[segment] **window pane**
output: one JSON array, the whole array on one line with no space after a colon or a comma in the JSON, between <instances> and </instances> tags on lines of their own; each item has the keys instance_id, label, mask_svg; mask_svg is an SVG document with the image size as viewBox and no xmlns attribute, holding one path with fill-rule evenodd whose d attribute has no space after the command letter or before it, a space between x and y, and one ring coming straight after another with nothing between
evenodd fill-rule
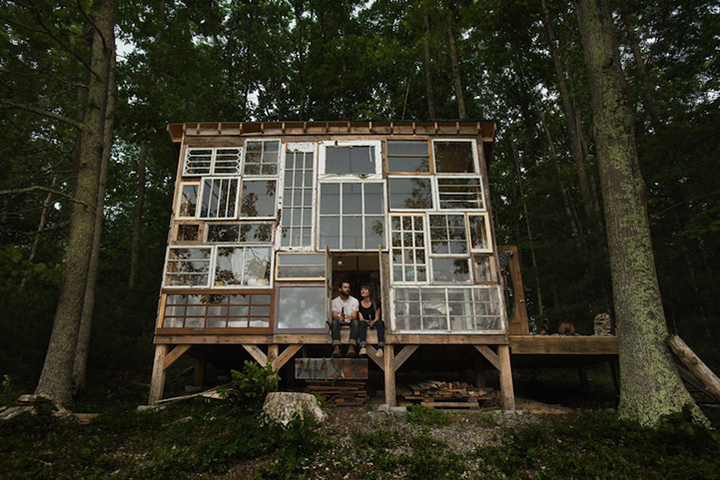
<instances>
[{"instance_id":1,"label":"window pane","mask_svg":"<svg viewBox=\"0 0 720 480\"><path fill-rule=\"evenodd\" d=\"M326 259L324 254L278 254L278 268L277 272L278 278L286 279L293 278L325 278Z\"/></svg>"},{"instance_id":2,"label":"window pane","mask_svg":"<svg viewBox=\"0 0 720 480\"><path fill-rule=\"evenodd\" d=\"M487 256L478 256L474 256L475 268L476 282L490 282L495 281L492 273L491 262L493 261L493 257Z\"/></svg>"},{"instance_id":3,"label":"window pane","mask_svg":"<svg viewBox=\"0 0 720 480\"><path fill-rule=\"evenodd\" d=\"M276 175L279 156L279 141L247 141L246 146L247 150L245 158L244 171L244 175Z\"/></svg>"},{"instance_id":4,"label":"window pane","mask_svg":"<svg viewBox=\"0 0 720 480\"><path fill-rule=\"evenodd\" d=\"M438 178L438 192L440 209L483 209L484 205L480 183L480 178Z\"/></svg>"},{"instance_id":5,"label":"window pane","mask_svg":"<svg viewBox=\"0 0 720 480\"><path fill-rule=\"evenodd\" d=\"M270 284L271 262L271 249L266 247L245 247L245 270L243 280L243 285L254 286L266 286Z\"/></svg>"},{"instance_id":6,"label":"window pane","mask_svg":"<svg viewBox=\"0 0 720 480\"><path fill-rule=\"evenodd\" d=\"M185 184L182 188L180 204L178 215L180 217L195 217L199 185L189 185Z\"/></svg>"},{"instance_id":7,"label":"window pane","mask_svg":"<svg viewBox=\"0 0 720 480\"><path fill-rule=\"evenodd\" d=\"M201 218L231 218L235 217L237 195L237 191L239 183L238 179L220 178L203 179L203 189L201 211Z\"/></svg>"},{"instance_id":8,"label":"window pane","mask_svg":"<svg viewBox=\"0 0 720 480\"><path fill-rule=\"evenodd\" d=\"M241 223L239 226L239 242L244 243L272 243L272 223Z\"/></svg>"},{"instance_id":9,"label":"window pane","mask_svg":"<svg viewBox=\"0 0 720 480\"><path fill-rule=\"evenodd\" d=\"M176 241L182 242L183 241L189 242L199 240L199 224L181 224L178 225Z\"/></svg>"},{"instance_id":10,"label":"window pane","mask_svg":"<svg viewBox=\"0 0 720 480\"><path fill-rule=\"evenodd\" d=\"M283 329L325 329L327 320L325 311L326 301L326 290L324 286L308 286L306 287L282 287L278 289L279 300L278 323L278 328Z\"/></svg>"},{"instance_id":11,"label":"window pane","mask_svg":"<svg viewBox=\"0 0 720 480\"><path fill-rule=\"evenodd\" d=\"M243 248L218 248L217 253L215 276L214 284L217 286L238 285L242 285L242 277L244 269L244 257Z\"/></svg>"},{"instance_id":12,"label":"window pane","mask_svg":"<svg viewBox=\"0 0 720 480\"><path fill-rule=\"evenodd\" d=\"M320 214L340 214L340 184L320 184Z\"/></svg>"},{"instance_id":13,"label":"window pane","mask_svg":"<svg viewBox=\"0 0 720 480\"><path fill-rule=\"evenodd\" d=\"M365 249L371 249L376 248L380 244L384 249L385 245L384 224L384 216L365 216Z\"/></svg>"},{"instance_id":14,"label":"window pane","mask_svg":"<svg viewBox=\"0 0 720 480\"><path fill-rule=\"evenodd\" d=\"M326 151L325 173L330 174L373 174L376 172L375 163L375 146L326 146Z\"/></svg>"},{"instance_id":15,"label":"window pane","mask_svg":"<svg viewBox=\"0 0 720 480\"><path fill-rule=\"evenodd\" d=\"M467 243L467 237L465 227L465 215L445 215L431 214L430 219L431 252L434 254L464 254L468 252Z\"/></svg>"},{"instance_id":16,"label":"window pane","mask_svg":"<svg viewBox=\"0 0 720 480\"><path fill-rule=\"evenodd\" d=\"M327 244L331 249L336 249L340 248L340 217L320 217L320 234L319 238L320 248L324 248Z\"/></svg>"},{"instance_id":17,"label":"window pane","mask_svg":"<svg viewBox=\"0 0 720 480\"><path fill-rule=\"evenodd\" d=\"M470 283L471 279L468 259L436 258L431 259L432 265L432 276L434 282L447 283Z\"/></svg>"},{"instance_id":18,"label":"window pane","mask_svg":"<svg viewBox=\"0 0 720 480\"><path fill-rule=\"evenodd\" d=\"M471 245L472 250L486 250L491 248L488 238L488 233L486 227L485 217L478 215L471 215L469 218L469 222Z\"/></svg>"},{"instance_id":19,"label":"window pane","mask_svg":"<svg viewBox=\"0 0 720 480\"><path fill-rule=\"evenodd\" d=\"M239 224L207 224L208 233L207 238L207 243L237 243L239 234Z\"/></svg>"},{"instance_id":20,"label":"window pane","mask_svg":"<svg viewBox=\"0 0 720 480\"><path fill-rule=\"evenodd\" d=\"M432 195L431 180L428 178L388 178L388 185L390 209L432 209Z\"/></svg>"},{"instance_id":21,"label":"window pane","mask_svg":"<svg viewBox=\"0 0 720 480\"><path fill-rule=\"evenodd\" d=\"M165 283L168 286L195 286L206 285L208 280L211 248L170 248L165 270L166 274Z\"/></svg>"},{"instance_id":22,"label":"window pane","mask_svg":"<svg viewBox=\"0 0 720 480\"><path fill-rule=\"evenodd\" d=\"M379 183L364 183L365 207L364 214L384 214L385 212L383 193L383 185Z\"/></svg>"},{"instance_id":23,"label":"window pane","mask_svg":"<svg viewBox=\"0 0 720 480\"><path fill-rule=\"evenodd\" d=\"M475 173L474 162L472 148L472 142L466 142L462 141L456 142L434 141L435 167L436 173Z\"/></svg>"},{"instance_id":24,"label":"window pane","mask_svg":"<svg viewBox=\"0 0 720 480\"><path fill-rule=\"evenodd\" d=\"M347 217L343 218L342 227L342 249L363 249L362 226L362 217L358 216L359 217Z\"/></svg>"},{"instance_id":25,"label":"window pane","mask_svg":"<svg viewBox=\"0 0 720 480\"><path fill-rule=\"evenodd\" d=\"M313 222L313 204L312 200L314 171L313 166L313 152L286 152L285 187L283 191L283 209L281 219L281 246L312 246L312 239L310 234ZM305 229L309 231L307 235L303 235Z\"/></svg>"},{"instance_id":26,"label":"window pane","mask_svg":"<svg viewBox=\"0 0 720 480\"><path fill-rule=\"evenodd\" d=\"M274 217L276 213L275 210L275 203L276 181L272 180L244 180L243 185L241 208L241 217Z\"/></svg>"},{"instance_id":27,"label":"window pane","mask_svg":"<svg viewBox=\"0 0 720 480\"><path fill-rule=\"evenodd\" d=\"M403 140L388 140L387 144L388 148L388 172L429 172L429 146L427 141Z\"/></svg>"},{"instance_id":28,"label":"window pane","mask_svg":"<svg viewBox=\"0 0 720 480\"><path fill-rule=\"evenodd\" d=\"M215 160L213 170L213 175L240 175L240 159L242 150L238 148L217 148L215 154Z\"/></svg>"},{"instance_id":29,"label":"window pane","mask_svg":"<svg viewBox=\"0 0 720 480\"><path fill-rule=\"evenodd\" d=\"M188 149L186 155L183 174L186 176L193 176L210 175L213 149Z\"/></svg>"},{"instance_id":30,"label":"window pane","mask_svg":"<svg viewBox=\"0 0 720 480\"><path fill-rule=\"evenodd\" d=\"M358 183L344 183L342 186L342 213L346 215L349 214L362 214L362 184Z\"/></svg>"}]
</instances>

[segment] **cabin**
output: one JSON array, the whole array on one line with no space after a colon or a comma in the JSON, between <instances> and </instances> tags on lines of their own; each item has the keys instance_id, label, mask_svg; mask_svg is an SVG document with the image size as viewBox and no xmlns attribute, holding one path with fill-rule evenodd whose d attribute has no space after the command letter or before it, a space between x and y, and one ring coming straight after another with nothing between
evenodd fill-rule
<instances>
[{"instance_id":1,"label":"cabin","mask_svg":"<svg viewBox=\"0 0 720 480\"><path fill-rule=\"evenodd\" d=\"M368 331L368 368L383 372L385 403L396 406L396 374L414 362L424 369L451 359L476 369L478 385L484 382L485 370L497 369L503 409L514 409L510 348L521 363L537 364L539 358L590 362L611 360L618 354L616 337L539 338L529 334L517 248L496 246L487 167L498 125L491 121L394 122L299 122L185 123L168 125L168 131L179 157L166 257L155 332L156 347L149 404L162 399L166 369L185 353L195 358L196 383L202 384L206 361L221 366L250 359L282 371L281 376L293 378L293 358L330 357L330 302L338 293L339 282L348 281L356 298L361 284L370 284L381 304L387 342L382 356L373 346L377 340L374 330ZM348 330L343 328L343 344L348 342Z\"/></svg>"}]
</instances>

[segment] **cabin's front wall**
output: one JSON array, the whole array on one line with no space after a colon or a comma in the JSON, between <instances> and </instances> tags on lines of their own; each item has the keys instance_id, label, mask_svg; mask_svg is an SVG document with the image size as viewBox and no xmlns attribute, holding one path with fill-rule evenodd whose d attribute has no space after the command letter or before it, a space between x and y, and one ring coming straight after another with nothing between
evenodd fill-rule
<instances>
[{"instance_id":1,"label":"cabin's front wall","mask_svg":"<svg viewBox=\"0 0 720 480\"><path fill-rule=\"evenodd\" d=\"M207 339L225 335L249 335L326 334L330 295L335 297L332 256L352 252L376 255L386 322L391 337L458 334L505 337L507 329L492 222L482 134L395 135L387 134L278 135L259 132L240 134L194 135L186 129L182 139L156 333L159 337L202 335Z\"/></svg>"}]
</instances>

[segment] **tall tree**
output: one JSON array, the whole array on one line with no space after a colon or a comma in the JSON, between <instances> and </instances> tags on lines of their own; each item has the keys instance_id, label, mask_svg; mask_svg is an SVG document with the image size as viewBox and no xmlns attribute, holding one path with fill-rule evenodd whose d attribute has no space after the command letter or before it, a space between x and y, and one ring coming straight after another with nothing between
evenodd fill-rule
<instances>
[{"instance_id":1,"label":"tall tree","mask_svg":"<svg viewBox=\"0 0 720 480\"><path fill-rule=\"evenodd\" d=\"M650 232L644 183L639 168L636 148L633 115L626 93L610 6L607 0L578 0L576 6L592 100L594 129L604 204L620 355L621 385L620 412L645 424L656 424L666 414L680 411L686 405L694 406L697 414L702 415L684 386L663 341L668 334L658 283Z\"/></svg>"}]
</instances>

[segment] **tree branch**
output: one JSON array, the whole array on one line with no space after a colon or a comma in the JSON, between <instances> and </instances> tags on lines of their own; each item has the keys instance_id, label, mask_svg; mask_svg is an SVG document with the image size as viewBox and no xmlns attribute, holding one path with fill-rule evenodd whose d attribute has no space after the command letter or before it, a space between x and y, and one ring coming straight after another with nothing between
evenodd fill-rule
<instances>
[{"instance_id":1,"label":"tree branch","mask_svg":"<svg viewBox=\"0 0 720 480\"><path fill-rule=\"evenodd\" d=\"M34 191L43 191L51 193L70 200L71 201L77 203L86 207L90 208L91 206L86 203L76 199L72 196L63 192L58 191L47 187L41 186L33 186L24 188L5 190L0 190L0 195L7 195L23 193L28 193Z\"/></svg>"},{"instance_id":2,"label":"tree branch","mask_svg":"<svg viewBox=\"0 0 720 480\"><path fill-rule=\"evenodd\" d=\"M0 106L4 106L10 108L15 108L28 111L43 116L63 122L80 130L84 130L84 125L80 122L71 118L58 114L30 105L18 103L1 99L0 100Z\"/></svg>"}]
</instances>

